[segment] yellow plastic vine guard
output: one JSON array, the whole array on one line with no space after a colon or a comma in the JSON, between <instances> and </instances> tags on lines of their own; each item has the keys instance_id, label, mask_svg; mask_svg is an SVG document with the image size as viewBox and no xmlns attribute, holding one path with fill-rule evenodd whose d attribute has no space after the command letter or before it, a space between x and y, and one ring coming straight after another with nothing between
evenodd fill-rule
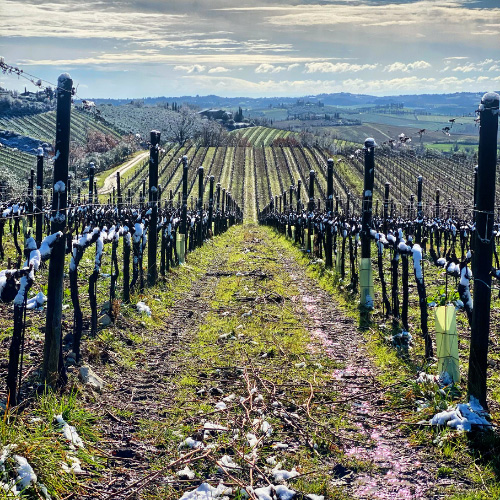
<instances>
[{"instance_id":1,"label":"yellow plastic vine guard","mask_svg":"<svg viewBox=\"0 0 500 500\"><path fill-rule=\"evenodd\" d=\"M336 254L335 261L335 269L338 274L342 273L341 272L341 253L340 249L338 249Z\"/></svg>"},{"instance_id":2,"label":"yellow plastic vine guard","mask_svg":"<svg viewBox=\"0 0 500 500\"><path fill-rule=\"evenodd\" d=\"M373 278L372 273L371 258L362 258L360 265L360 305L364 306L369 305L373 306L374 294Z\"/></svg>"},{"instance_id":3,"label":"yellow plastic vine guard","mask_svg":"<svg viewBox=\"0 0 500 500\"><path fill-rule=\"evenodd\" d=\"M177 253L179 260L179 264L184 264L185 262L185 257L186 241L185 234L177 233L176 243Z\"/></svg>"},{"instance_id":4,"label":"yellow plastic vine guard","mask_svg":"<svg viewBox=\"0 0 500 500\"><path fill-rule=\"evenodd\" d=\"M438 306L435 311L436 338L438 362L438 369L439 373L447 372L451 377L454 383L459 383L460 379L458 345L458 339L456 325L456 311L454 305Z\"/></svg>"}]
</instances>

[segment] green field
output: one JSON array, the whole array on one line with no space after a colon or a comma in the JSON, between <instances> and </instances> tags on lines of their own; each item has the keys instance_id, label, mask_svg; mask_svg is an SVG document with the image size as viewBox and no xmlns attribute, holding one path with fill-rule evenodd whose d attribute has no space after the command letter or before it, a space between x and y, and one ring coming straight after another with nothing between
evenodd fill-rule
<instances>
[{"instance_id":1,"label":"green field","mask_svg":"<svg viewBox=\"0 0 500 500\"><path fill-rule=\"evenodd\" d=\"M28 136L50 144L55 143L56 127L56 111L49 112L17 118L0 118L0 130L7 130L15 132L21 135ZM86 142L88 131L97 131L118 139L120 135L116 130L104 124L100 121L91 113L82 111L78 111L74 108L71 118L71 141L82 144Z\"/></svg>"}]
</instances>

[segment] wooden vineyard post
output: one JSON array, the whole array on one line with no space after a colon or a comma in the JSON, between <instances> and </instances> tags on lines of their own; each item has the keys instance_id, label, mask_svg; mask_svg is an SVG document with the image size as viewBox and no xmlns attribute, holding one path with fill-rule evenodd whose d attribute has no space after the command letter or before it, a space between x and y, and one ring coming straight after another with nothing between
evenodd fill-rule
<instances>
[{"instance_id":1,"label":"wooden vineyard post","mask_svg":"<svg viewBox=\"0 0 500 500\"><path fill-rule=\"evenodd\" d=\"M477 200L477 186L478 170L478 166L475 166L474 171L474 192L473 197L474 195L473 202L473 207L472 220L474 224L476 220Z\"/></svg>"},{"instance_id":2,"label":"wooden vineyard post","mask_svg":"<svg viewBox=\"0 0 500 500\"><path fill-rule=\"evenodd\" d=\"M226 205L225 207L226 201L226 189L222 187L222 197L221 214L222 228L222 232L226 231L225 230L226 224ZM219 226L219 231L220 233L221 229Z\"/></svg>"},{"instance_id":3,"label":"wooden vineyard post","mask_svg":"<svg viewBox=\"0 0 500 500\"><path fill-rule=\"evenodd\" d=\"M478 166L475 166L474 171L474 190L473 195L474 197L473 202L472 221L474 225L476 222L477 205L477 201L478 171ZM474 261L476 253L475 252L475 239L473 235L471 238L471 243L472 259L471 261L472 269L474 269Z\"/></svg>"},{"instance_id":4,"label":"wooden vineyard post","mask_svg":"<svg viewBox=\"0 0 500 500\"><path fill-rule=\"evenodd\" d=\"M131 238L130 229L127 225L127 221L125 221L125 226L123 236L123 289L122 294L123 302L127 304L130 302L130 266L131 244Z\"/></svg>"},{"instance_id":5,"label":"wooden vineyard post","mask_svg":"<svg viewBox=\"0 0 500 500\"><path fill-rule=\"evenodd\" d=\"M214 227L214 235L219 235L220 229L220 208L221 188L220 183L217 183L216 188L216 215Z\"/></svg>"},{"instance_id":6,"label":"wooden vineyard post","mask_svg":"<svg viewBox=\"0 0 500 500\"><path fill-rule=\"evenodd\" d=\"M376 144L374 138L366 138L364 145L364 181L363 204L361 240L360 292L360 307L368 309L373 309L373 281L371 265L371 252L370 233L372 221L372 208L374 177L374 151Z\"/></svg>"},{"instance_id":7,"label":"wooden vineyard post","mask_svg":"<svg viewBox=\"0 0 500 500\"><path fill-rule=\"evenodd\" d=\"M440 189L437 189L435 195L435 216L436 222L439 222L440 216ZM435 239L437 251L439 258L441 254L440 250L441 242L440 231L439 227L440 226L436 227L436 234Z\"/></svg>"},{"instance_id":8,"label":"wooden vineyard post","mask_svg":"<svg viewBox=\"0 0 500 500\"><path fill-rule=\"evenodd\" d=\"M89 205L93 205L93 200L94 182L95 166L93 162L92 161L89 165L88 173L89 179Z\"/></svg>"},{"instance_id":9,"label":"wooden vineyard post","mask_svg":"<svg viewBox=\"0 0 500 500\"><path fill-rule=\"evenodd\" d=\"M333 176L334 160L330 157L327 162L327 203L326 208L327 214L327 218L333 218ZM327 268L331 268L333 264L333 259L332 230L331 225L327 222L326 229L325 227L326 235L325 261L325 265Z\"/></svg>"},{"instance_id":10,"label":"wooden vineyard post","mask_svg":"<svg viewBox=\"0 0 500 500\"><path fill-rule=\"evenodd\" d=\"M40 247L43 236L43 174L44 152L42 148L38 148L37 157L37 164L36 199L36 234L35 238L38 249Z\"/></svg>"},{"instance_id":11,"label":"wooden vineyard post","mask_svg":"<svg viewBox=\"0 0 500 500\"><path fill-rule=\"evenodd\" d=\"M385 317L389 317L392 313L390 300L387 294L387 286L383 266L383 253L384 247L381 242L377 242L377 254L378 258L377 261L379 277L381 285L383 302L385 310ZM388 228L389 208L390 187L391 185L388 181L385 183L383 212L383 230L385 235L387 235Z\"/></svg>"},{"instance_id":12,"label":"wooden vineyard post","mask_svg":"<svg viewBox=\"0 0 500 500\"><path fill-rule=\"evenodd\" d=\"M207 230L207 237L211 237L213 233L212 227L213 217L214 194L214 185L215 177L211 174L209 181L210 182L209 187L209 204Z\"/></svg>"},{"instance_id":13,"label":"wooden vineyard post","mask_svg":"<svg viewBox=\"0 0 500 500\"><path fill-rule=\"evenodd\" d=\"M286 190L284 190L282 195L283 205L283 215L287 215L287 194ZM287 237L287 230L286 217L281 218L281 224L282 228L281 230Z\"/></svg>"},{"instance_id":14,"label":"wooden vineyard post","mask_svg":"<svg viewBox=\"0 0 500 500\"><path fill-rule=\"evenodd\" d=\"M416 238L416 243L420 245L422 242L422 232L423 214L422 191L423 184L423 180L422 176L418 176L417 197L417 217Z\"/></svg>"},{"instance_id":15,"label":"wooden vineyard post","mask_svg":"<svg viewBox=\"0 0 500 500\"><path fill-rule=\"evenodd\" d=\"M203 193L204 169L201 165L198 170L198 178L199 182L198 189L198 218L199 216L197 231L197 243L200 248L203 244Z\"/></svg>"},{"instance_id":16,"label":"wooden vineyard post","mask_svg":"<svg viewBox=\"0 0 500 500\"><path fill-rule=\"evenodd\" d=\"M312 221L313 213L315 208L314 191L315 170L310 170L309 175L310 175L309 180L309 196L308 207L307 230L307 241L306 252L312 252L311 243L311 238L313 230L313 225Z\"/></svg>"},{"instance_id":17,"label":"wooden vineyard post","mask_svg":"<svg viewBox=\"0 0 500 500\"><path fill-rule=\"evenodd\" d=\"M478 160L476 210L476 230L474 234L474 245L475 257L473 261L474 288L473 295L474 303L472 317L468 380L468 390L469 396L474 396L485 409L487 405L486 398L487 359L490 323L491 281L491 271L493 248L495 241L493 233L494 211L496 176L496 158L499 105L500 96L495 93L488 93L483 96L479 109L480 119Z\"/></svg>"},{"instance_id":18,"label":"wooden vineyard post","mask_svg":"<svg viewBox=\"0 0 500 500\"><path fill-rule=\"evenodd\" d=\"M33 221L34 199L34 169L32 168L30 172L28 187L28 198L27 202L28 218L28 226L31 227L33 226Z\"/></svg>"},{"instance_id":19,"label":"wooden vineyard post","mask_svg":"<svg viewBox=\"0 0 500 500\"><path fill-rule=\"evenodd\" d=\"M67 205L70 206L71 206L72 202L72 190L71 177L68 176L67 189Z\"/></svg>"},{"instance_id":20,"label":"wooden vineyard post","mask_svg":"<svg viewBox=\"0 0 500 500\"><path fill-rule=\"evenodd\" d=\"M49 266L47 292L47 304L42 378L48 385L55 386L59 379L59 369L63 370L61 345L62 337L62 312L63 284L66 238L59 238L53 246ZM52 211L51 224L51 234L65 231L67 223L67 192L68 168L70 137L70 125L72 90L73 82L70 76L66 73L59 75L57 91L56 134L54 165Z\"/></svg>"},{"instance_id":21,"label":"wooden vineyard post","mask_svg":"<svg viewBox=\"0 0 500 500\"><path fill-rule=\"evenodd\" d=\"M121 217L121 213L123 202L122 192L121 189L121 181L120 172L117 172L116 176L117 188L117 213L119 220Z\"/></svg>"},{"instance_id":22,"label":"wooden vineyard post","mask_svg":"<svg viewBox=\"0 0 500 500\"><path fill-rule=\"evenodd\" d=\"M295 242L297 243L302 242L302 232L303 230L301 226L301 216L300 218L301 210L301 181L302 180L298 179L297 184L297 210L296 218L297 222L295 232Z\"/></svg>"},{"instance_id":23,"label":"wooden vineyard post","mask_svg":"<svg viewBox=\"0 0 500 500\"><path fill-rule=\"evenodd\" d=\"M383 216L383 231L385 235L387 235L388 227L389 205L390 183L386 181L385 186L384 195Z\"/></svg>"},{"instance_id":24,"label":"wooden vineyard post","mask_svg":"<svg viewBox=\"0 0 500 500\"><path fill-rule=\"evenodd\" d=\"M180 231L178 232L177 251L179 260L179 264L184 264L185 260L186 247L187 229L187 210L188 196L187 192L188 188L188 159L186 155L182 156L183 168L182 191L182 201L181 216Z\"/></svg>"},{"instance_id":25,"label":"wooden vineyard post","mask_svg":"<svg viewBox=\"0 0 500 500\"><path fill-rule=\"evenodd\" d=\"M147 280L148 286L155 286L157 279L157 250L158 230L157 228L158 214L158 151L160 140L160 131L153 130L150 134L150 140L151 144L150 148L149 171L149 208L151 211L150 217L148 245L148 261Z\"/></svg>"}]
</instances>

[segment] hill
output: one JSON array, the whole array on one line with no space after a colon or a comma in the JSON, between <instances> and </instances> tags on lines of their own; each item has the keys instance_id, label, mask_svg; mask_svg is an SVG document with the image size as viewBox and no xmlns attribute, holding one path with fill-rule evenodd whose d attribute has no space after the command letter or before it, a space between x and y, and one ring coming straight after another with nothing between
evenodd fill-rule
<instances>
[{"instance_id":1,"label":"hill","mask_svg":"<svg viewBox=\"0 0 500 500\"><path fill-rule=\"evenodd\" d=\"M39 141L51 144L55 143L56 125L56 111L51 111L27 116L11 118L0 116L0 130L10 131L20 135L30 137ZM105 123L97 116L88 112L82 111L75 107L71 119L71 141L81 144L86 143L88 132L93 131L100 132L113 137L118 140L121 135L115 128ZM8 141L0 137L0 141L5 144L10 145ZM33 152L31 146L29 152Z\"/></svg>"}]
</instances>

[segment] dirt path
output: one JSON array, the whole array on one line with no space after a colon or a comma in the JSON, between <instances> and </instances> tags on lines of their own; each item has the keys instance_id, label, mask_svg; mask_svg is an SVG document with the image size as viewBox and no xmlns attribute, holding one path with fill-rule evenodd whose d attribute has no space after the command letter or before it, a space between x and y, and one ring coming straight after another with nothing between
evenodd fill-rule
<instances>
[{"instance_id":1,"label":"dirt path","mask_svg":"<svg viewBox=\"0 0 500 500\"><path fill-rule=\"evenodd\" d=\"M146 151L136 156L132 159L125 163L116 170L114 171L105 178L103 186L98 190L98 194L102 195L111 193L114 187L116 187L116 173L119 172L121 176L130 169L134 167L138 163L144 160L149 155L149 151Z\"/></svg>"},{"instance_id":2,"label":"dirt path","mask_svg":"<svg viewBox=\"0 0 500 500\"><path fill-rule=\"evenodd\" d=\"M350 444L348 435L344 445L345 454L374 464L372 470L349 474L340 479L355 498L381 500L404 499L418 500L443 498L443 492L450 486L467 489L469 484L463 484L457 475L452 478L438 478L438 469L441 464L428 454L423 447L410 444L401 431L402 420L391 408L389 401L391 389L382 387L376 380L377 370L368 357L363 345L363 336L353 319L346 316L335 303L331 296L305 275L303 268L297 266L295 260L286 260L284 264L291 274L301 294L301 300L309 315L310 323L308 328L312 336L321 339L330 357L344 366L333 375L340 394L339 402L333 405L333 410L345 412L350 424L357 428L365 440Z\"/></svg>"},{"instance_id":3,"label":"dirt path","mask_svg":"<svg viewBox=\"0 0 500 500\"><path fill-rule=\"evenodd\" d=\"M135 352L132 366L102 366L100 373L112 388L101 395L92 409L101 416L102 450L109 458L103 477L91 484L86 499L129 499L178 498L204 481L265 487L273 481L274 470L267 466L279 460L282 468L305 471L303 483L285 483L305 492L342 492L344 498L387 500L400 499L442 499L451 486L457 489L467 488L456 474L452 479L438 478L438 463L421 448L410 444L400 430L400 423L388 404L391 388L382 388L376 379L377 372L363 349L363 338L356 326L307 273L288 244L267 230L251 225L234 229L217 240L196 277L185 283L183 293L175 300L161 330L136 332L124 321L119 332ZM178 456L186 437L199 444L205 460L188 465L194 471L192 478L169 470L154 472ZM231 441L206 433L207 419L225 431L237 429ZM241 460L228 476L221 472L219 452ZM258 442L246 456L245 437ZM135 345L132 334L149 336L146 342ZM261 428L265 419L271 422L272 435ZM323 438L328 445L327 452L316 446ZM222 408L215 403L231 393ZM284 449L282 457L275 458L277 450Z\"/></svg>"},{"instance_id":4,"label":"dirt path","mask_svg":"<svg viewBox=\"0 0 500 500\"><path fill-rule=\"evenodd\" d=\"M142 331L138 331L124 320L119 327L127 345L137 348L132 367L125 365L113 367L110 371L101 367L100 373L113 389L103 394L91 411L101 416L99 428L104 438L99 444L101 451L108 457L106 470L98 482L92 484L87 495L80 497L84 499L101 500L110 497L118 499L139 498L138 496L128 496L133 490L132 485L152 473L151 463L161 456L162 450L152 445L150 439L143 439L138 435L144 422L151 426L165 418L165 410L171 405L172 389L170 379L177 368L176 363L170 362L174 354L183 349L191 340L192 333L197 325L202 323L207 312L217 278L206 273L186 285L184 291L170 308L168 318L163 329L151 331L144 326ZM138 336L147 336L147 340L136 345L132 339ZM221 265L222 259L213 263L215 268Z\"/></svg>"}]
</instances>

